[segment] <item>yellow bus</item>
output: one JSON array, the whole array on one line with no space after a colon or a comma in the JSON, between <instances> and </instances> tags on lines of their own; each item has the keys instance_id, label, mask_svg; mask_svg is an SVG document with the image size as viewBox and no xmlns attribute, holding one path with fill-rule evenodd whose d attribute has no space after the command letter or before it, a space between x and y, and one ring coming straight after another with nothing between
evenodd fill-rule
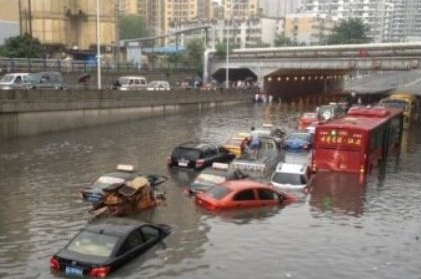
<instances>
[{"instance_id":1,"label":"yellow bus","mask_svg":"<svg viewBox=\"0 0 421 279\"><path fill-rule=\"evenodd\" d=\"M412 94L404 92L395 92L397 93L392 93L389 97L381 100L380 103L381 106L384 107L398 108L403 110L404 120L404 127L408 127L412 118L415 118L416 114L418 113L419 107L418 101L416 96Z\"/></svg>"}]
</instances>

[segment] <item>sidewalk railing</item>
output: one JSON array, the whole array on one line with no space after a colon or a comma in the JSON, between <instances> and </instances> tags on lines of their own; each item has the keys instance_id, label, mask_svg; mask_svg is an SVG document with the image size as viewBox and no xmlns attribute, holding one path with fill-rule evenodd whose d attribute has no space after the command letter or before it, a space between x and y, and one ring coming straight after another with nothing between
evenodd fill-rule
<instances>
[{"instance_id":1,"label":"sidewalk railing","mask_svg":"<svg viewBox=\"0 0 421 279\"><path fill-rule=\"evenodd\" d=\"M95 61L52 59L26 58L0 58L0 73L15 72L31 72L52 71L69 72L67 73L76 72L89 72L96 71L97 67ZM182 70L191 70L192 66L187 66L180 63L162 62L150 63L141 65L136 63L119 63L101 62L101 68L103 72L130 72L135 71L144 72L159 71Z\"/></svg>"}]
</instances>

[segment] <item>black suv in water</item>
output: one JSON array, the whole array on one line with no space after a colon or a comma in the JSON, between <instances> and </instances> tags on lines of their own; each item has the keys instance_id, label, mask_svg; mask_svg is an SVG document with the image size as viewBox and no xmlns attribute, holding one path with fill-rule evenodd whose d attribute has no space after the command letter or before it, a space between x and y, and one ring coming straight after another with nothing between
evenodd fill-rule
<instances>
[{"instance_id":1,"label":"black suv in water","mask_svg":"<svg viewBox=\"0 0 421 279\"><path fill-rule=\"evenodd\" d=\"M232 161L236 156L227 150L220 146L214 144L201 142L188 142L179 145L174 149L170 157L168 157L168 161L167 163L169 167L176 167L194 169L199 170L211 165L215 162L221 162L228 163Z\"/></svg>"}]
</instances>

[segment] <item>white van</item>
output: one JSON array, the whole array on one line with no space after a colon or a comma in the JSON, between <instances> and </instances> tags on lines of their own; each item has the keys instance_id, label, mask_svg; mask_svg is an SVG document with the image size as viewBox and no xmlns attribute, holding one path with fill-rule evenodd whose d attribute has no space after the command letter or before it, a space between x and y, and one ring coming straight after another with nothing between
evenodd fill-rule
<instances>
[{"instance_id":1,"label":"white van","mask_svg":"<svg viewBox=\"0 0 421 279\"><path fill-rule=\"evenodd\" d=\"M3 76L0 81L0 90L24 89L32 88L31 87L31 83L29 77L29 73L10 73Z\"/></svg>"},{"instance_id":2,"label":"white van","mask_svg":"<svg viewBox=\"0 0 421 279\"><path fill-rule=\"evenodd\" d=\"M114 89L121 90L121 91L142 90L146 90L148 84L146 78L142 76L121 76L123 77L119 77L117 81L114 85Z\"/></svg>"}]
</instances>

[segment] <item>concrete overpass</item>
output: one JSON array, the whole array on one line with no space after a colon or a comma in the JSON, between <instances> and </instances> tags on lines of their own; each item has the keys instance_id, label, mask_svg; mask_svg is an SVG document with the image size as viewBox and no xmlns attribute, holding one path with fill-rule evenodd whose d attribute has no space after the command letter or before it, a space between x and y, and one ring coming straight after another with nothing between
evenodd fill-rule
<instances>
[{"instance_id":1,"label":"concrete overpass","mask_svg":"<svg viewBox=\"0 0 421 279\"><path fill-rule=\"evenodd\" d=\"M211 78L224 83L228 64L229 80L251 78L257 80L267 93L277 96L287 96L337 92L343 89L344 81L357 71L413 71L421 68L421 43L395 43L391 44L366 44L344 45L297 47L262 48L244 49L236 49L229 53L228 63L226 56L218 57L215 50L209 50L205 51L204 80L207 81Z\"/></svg>"}]
</instances>

